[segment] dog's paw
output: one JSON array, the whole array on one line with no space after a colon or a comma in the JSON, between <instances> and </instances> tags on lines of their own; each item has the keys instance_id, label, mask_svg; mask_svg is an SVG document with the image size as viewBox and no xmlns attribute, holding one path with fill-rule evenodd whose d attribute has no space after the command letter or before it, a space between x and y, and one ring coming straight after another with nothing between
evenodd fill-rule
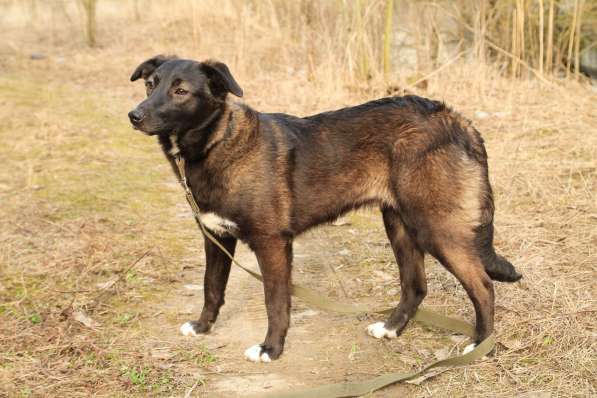
<instances>
[{"instance_id":1,"label":"dog's paw","mask_svg":"<svg viewBox=\"0 0 597 398\"><path fill-rule=\"evenodd\" d=\"M209 330L209 325L204 325L196 321L190 321L183 324L179 329L181 333L185 336L196 336L200 334L207 333Z\"/></svg>"},{"instance_id":2,"label":"dog's paw","mask_svg":"<svg viewBox=\"0 0 597 398\"><path fill-rule=\"evenodd\" d=\"M396 330L389 330L385 328L385 322L377 322L372 324L367 327L367 333L371 336L380 339L384 337L389 338L396 338L397 334Z\"/></svg>"},{"instance_id":3,"label":"dog's paw","mask_svg":"<svg viewBox=\"0 0 597 398\"><path fill-rule=\"evenodd\" d=\"M252 362L271 362L271 359L268 353L263 349L262 345L257 344L252 346L245 351L244 355L246 359Z\"/></svg>"},{"instance_id":4,"label":"dog's paw","mask_svg":"<svg viewBox=\"0 0 597 398\"><path fill-rule=\"evenodd\" d=\"M192 322L187 322L182 325L181 326L179 330L185 336L197 336L198 334L195 330L193 325Z\"/></svg>"},{"instance_id":5,"label":"dog's paw","mask_svg":"<svg viewBox=\"0 0 597 398\"><path fill-rule=\"evenodd\" d=\"M462 354L463 355L469 354L471 352L479 345L475 343L472 343L468 345L463 349ZM484 355L480 360L484 361L488 359L488 355Z\"/></svg>"},{"instance_id":6,"label":"dog's paw","mask_svg":"<svg viewBox=\"0 0 597 398\"><path fill-rule=\"evenodd\" d=\"M462 355L465 355L471 352L476 348L477 344L473 343L471 343L464 348L462 352Z\"/></svg>"}]
</instances>

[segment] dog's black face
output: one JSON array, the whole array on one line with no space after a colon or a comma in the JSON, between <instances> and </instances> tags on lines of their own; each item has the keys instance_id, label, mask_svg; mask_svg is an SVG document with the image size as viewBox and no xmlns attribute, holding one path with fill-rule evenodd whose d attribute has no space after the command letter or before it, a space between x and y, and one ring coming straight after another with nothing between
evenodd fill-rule
<instances>
[{"instance_id":1,"label":"dog's black face","mask_svg":"<svg viewBox=\"0 0 597 398\"><path fill-rule=\"evenodd\" d=\"M161 55L150 59L139 65L131 76L131 82L143 77L147 92L147 98L128 114L130 120L134 128L140 130L149 135L165 135L178 134L195 128L199 128L211 119L223 107L225 98L229 92L239 97L243 95L242 90L235 81L226 65L222 63L210 61L202 62L178 59L174 57L166 57Z\"/></svg>"}]
</instances>

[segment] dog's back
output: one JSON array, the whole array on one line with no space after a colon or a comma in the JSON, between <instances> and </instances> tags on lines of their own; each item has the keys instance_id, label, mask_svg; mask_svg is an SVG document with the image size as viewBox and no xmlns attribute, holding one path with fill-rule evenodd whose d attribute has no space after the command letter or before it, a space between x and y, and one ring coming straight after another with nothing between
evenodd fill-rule
<instances>
[{"instance_id":1,"label":"dog's back","mask_svg":"<svg viewBox=\"0 0 597 398\"><path fill-rule=\"evenodd\" d=\"M440 257L446 242L469 242L470 249L479 255L490 277L502 281L514 281L521 278L510 263L496 254L493 248L493 197L488 178L487 157L482 137L469 121L440 102L414 96L384 98L360 105L301 118L280 114L265 115L271 125L283 124L290 159L291 168L289 177L292 187L290 222L292 233L297 234L319 223L332 220L348 210L365 205L375 205L399 210L400 216L408 228L417 233L417 244L424 250Z\"/></svg>"}]
</instances>

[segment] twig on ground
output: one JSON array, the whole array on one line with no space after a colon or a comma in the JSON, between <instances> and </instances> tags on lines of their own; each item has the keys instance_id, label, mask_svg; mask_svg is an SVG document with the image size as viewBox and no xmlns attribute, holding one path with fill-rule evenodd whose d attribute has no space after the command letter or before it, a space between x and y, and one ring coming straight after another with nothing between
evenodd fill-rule
<instances>
[{"instance_id":1,"label":"twig on ground","mask_svg":"<svg viewBox=\"0 0 597 398\"><path fill-rule=\"evenodd\" d=\"M194 385L186 392L185 397L185 398L189 398L191 395L193 391L199 384L203 385L204 382L203 379L198 378Z\"/></svg>"},{"instance_id":2,"label":"twig on ground","mask_svg":"<svg viewBox=\"0 0 597 398\"><path fill-rule=\"evenodd\" d=\"M328 264L328 266L331 270L341 289L345 298L349 298L349 296L342 280L334 268L331 264Z\"/></svg>"},{"instance_id":3,"label":"twig on ground","mask_svg":"<svg viewBox=\"0 0 597 398\"><path fill-rule=\"evenodd\" d=\"M139 257L128 267L124 270L119 273L118 277L114 283L109 286L112 287L122 281L129 271L135 267L138 263L150 253L152 249L150 249L145 252ZM101 291L92 301L90 305L91 308L95 307L99 302L102 297L106 294L109 289L110 288L106 288L101 290Z\"/></svg>"}]
</instances>

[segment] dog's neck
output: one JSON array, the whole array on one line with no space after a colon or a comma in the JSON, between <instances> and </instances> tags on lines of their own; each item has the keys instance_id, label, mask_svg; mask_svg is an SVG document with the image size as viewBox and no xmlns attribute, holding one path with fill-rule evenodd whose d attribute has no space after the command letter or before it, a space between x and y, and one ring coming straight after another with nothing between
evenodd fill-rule
<instances>
[{"instance_id":1,"label":"dog's neck","mask_svg":"<svg viewBox=\"0 0 597 398\"><path fill-rule=\"evenodd\" d=\"M168 136L170 143L171 147L167 153L174 157L178 156L180 154L181 150L179 146L179 142L185 137L190 134L195 135L208 135L209 133L203 130L207 129L222 113L222 109L215 109L200 125L186 132L181 135L174 133ZM205 152L205 149L202 151Z\"/></svg>"},{"instance_id":2,"label":"dog's neck","mask_svg":"<svg viewBox=\"0 0 597 398\"><path fill-rule=\"evenodd\" d=\"M216 149L223 145L226 149L226 156L216 163L221 165L221 161L225 159L234 158L238 148L244 147L255 138L253 132L257 131L256 127L259 123L258 113L241 101L227 98L225 105L212 113L198 126L182 133L169 135L161 135L158 139L165 154L172 164L176 156L181 156L188 162L207 160L211 153L220 152Z\"/></svg>"},{"instance_id":3,"label":"dog's neck","mask_svg":"<svg viewBox=\"0 0 597 398\"><path fill-rule=\"evenodd\" d=\"M172 134L165 136L160 136L159 141L167 155L174 157L181 155L188 160L196 160L206 156L210 146L210 142L213 136L217 134L224 110L217 108L207 118L196 127L180 133L173 132Z\"/></svg>"}]
</instances>

